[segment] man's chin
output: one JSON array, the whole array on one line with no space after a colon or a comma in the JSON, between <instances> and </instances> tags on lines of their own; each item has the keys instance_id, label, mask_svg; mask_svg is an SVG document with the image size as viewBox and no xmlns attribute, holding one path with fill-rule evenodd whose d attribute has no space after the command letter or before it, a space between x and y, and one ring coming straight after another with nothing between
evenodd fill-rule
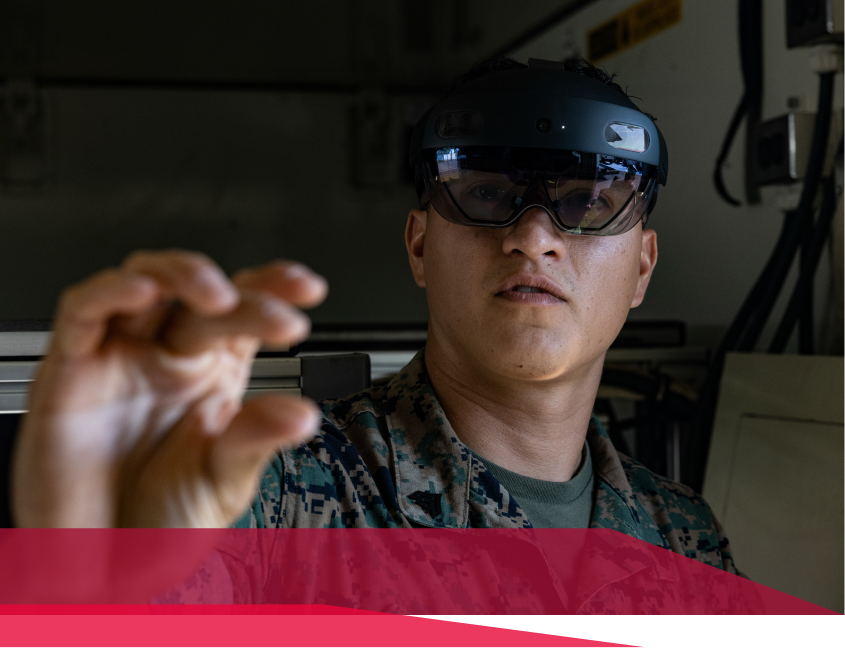
<instances>
[{"instance_id":1,"label":"man's chin","mask_svg":"<svg viewBox=\"0 0 845 648\"><path fill-rule=\"evenodd\" d=\"M578 358L567 350L559 347L532 346L528 348L514 348L504 349L499 353L493 352L488 355L485 363L492 372L516 380L543 381L559 378L571 371L580 364Z\"/></svg>"}]
</instances>

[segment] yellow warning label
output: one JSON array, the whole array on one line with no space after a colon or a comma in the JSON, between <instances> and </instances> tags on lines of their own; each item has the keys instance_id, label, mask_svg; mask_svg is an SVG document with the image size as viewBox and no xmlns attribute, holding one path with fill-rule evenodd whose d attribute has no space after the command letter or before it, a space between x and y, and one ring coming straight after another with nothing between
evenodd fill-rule
<instances>
[{"instance_id":1,"label":"yellow warning label","mask_svg":"<svg viewBox=\"0 0 845 648\"><path fill-rule=\"evenodd\" d=\"M589 59L594 62L618 53L649 38L679 22L681 18L681 0L643 0L591 30L587 36L587 46Z\"/></svg>"}]
</instances>

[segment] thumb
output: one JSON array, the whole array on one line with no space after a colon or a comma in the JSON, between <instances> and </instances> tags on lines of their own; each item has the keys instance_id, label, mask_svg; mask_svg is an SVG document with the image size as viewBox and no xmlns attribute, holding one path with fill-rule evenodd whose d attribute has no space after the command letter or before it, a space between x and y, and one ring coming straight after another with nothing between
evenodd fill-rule
<instances>
[{"instance_id":1,"label":"thumb","mask_svg":"<svg viewBox=\"0 0 845 648\"><path fill-rule=\"evenodd\" d=\"M319 429L320 417L318 409L313 402L295 397L275 395L247 401L227 429L211 446L208 461L208 468L217 492L222 514L232 522L238 518L254 499L262 472L275 453L308 441Z\"/></svg>"}]
</instances>

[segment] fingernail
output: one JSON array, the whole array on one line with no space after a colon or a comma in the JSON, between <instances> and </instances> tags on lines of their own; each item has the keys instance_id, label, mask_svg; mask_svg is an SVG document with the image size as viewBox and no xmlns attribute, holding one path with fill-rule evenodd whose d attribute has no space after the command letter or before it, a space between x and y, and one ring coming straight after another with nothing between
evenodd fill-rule
<instances>
[{"instance_id":1,"label":"fingernail","mask_svg":"<svg viewBox=\"0 0 845 648\"><path fill-rule=\"evenodd\" d=\"M210 269L202 271L197 278L197 283L203 288L213 292L227 306L235 306L239 301L239 294L237 290L223 274Z\"/></svg>"},{"instance_id":2,"label":"fingernail","mask_svg":"<svg viewBox=\"0 0 845 648\"><path fill-rule=\"evenodd\" d=\"M313 279L323 279L321 276L305 266L300 264L295 264L288 267L285 274L286 278L293 280L302 278Z\"/></svg>"},{"instance_id":3,"label":"fingernail","mask_svg":"<svg viewBox=\"0 0 845 648\"><path fill-rule=\"evenodd\" d=\"M285 335L296 339L297 341L307 335L310 329L310 319L296 309L280 301L272 301L268 300L262 306L265 316L283 323Z\"/></svg>"},{"instance_id":4,"label":"fingernail","mask_svg":"<svg viewBox=\"0 0 845 648\"><path fill-rule=\"evenodd\" d=\"M290 306L281 300L271 299L265 299L261 305L261 309L264 315L272 319L288 319L294 317L299 314Z\"/></svg>"},{"instance_id":5,"label":"fingernail","mask_svg":"<svg viewBox=\"0 0 845 648\"><path fill-rule=\"evenodd\" d=\"M322 416L316 407L312 406L305 410L286 411L289 424L293 424L295 428L293 436L305 441L313 437L320 428Z\"/></svg>"}]
</instances>

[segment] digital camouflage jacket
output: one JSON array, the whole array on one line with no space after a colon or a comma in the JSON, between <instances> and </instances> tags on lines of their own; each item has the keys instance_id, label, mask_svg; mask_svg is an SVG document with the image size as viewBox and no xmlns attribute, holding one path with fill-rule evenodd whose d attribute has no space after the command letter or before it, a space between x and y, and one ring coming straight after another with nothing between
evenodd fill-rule
<instances>
[{"instance_id":1,"label":"digital camouflage jacket","mask_svg":"<svg viewBox=\"0 0 845 648\"><path fill-rule=\"evenodd\" d=\"M473 528L531 528L530 519L478 457L456 437L430 385L422 351L388 383L342 399L322 402L324 419L321 430L310 442L278 454L267 468L254 504L236 526L266 528L382 528L386 527ZM596 477L596 489L590 528L610 529L729 572L737 573L726 536L706 502L690 489L659 476L615 450L601 424L593 418L587 436Z\"/></svg>"}]
</instances>

